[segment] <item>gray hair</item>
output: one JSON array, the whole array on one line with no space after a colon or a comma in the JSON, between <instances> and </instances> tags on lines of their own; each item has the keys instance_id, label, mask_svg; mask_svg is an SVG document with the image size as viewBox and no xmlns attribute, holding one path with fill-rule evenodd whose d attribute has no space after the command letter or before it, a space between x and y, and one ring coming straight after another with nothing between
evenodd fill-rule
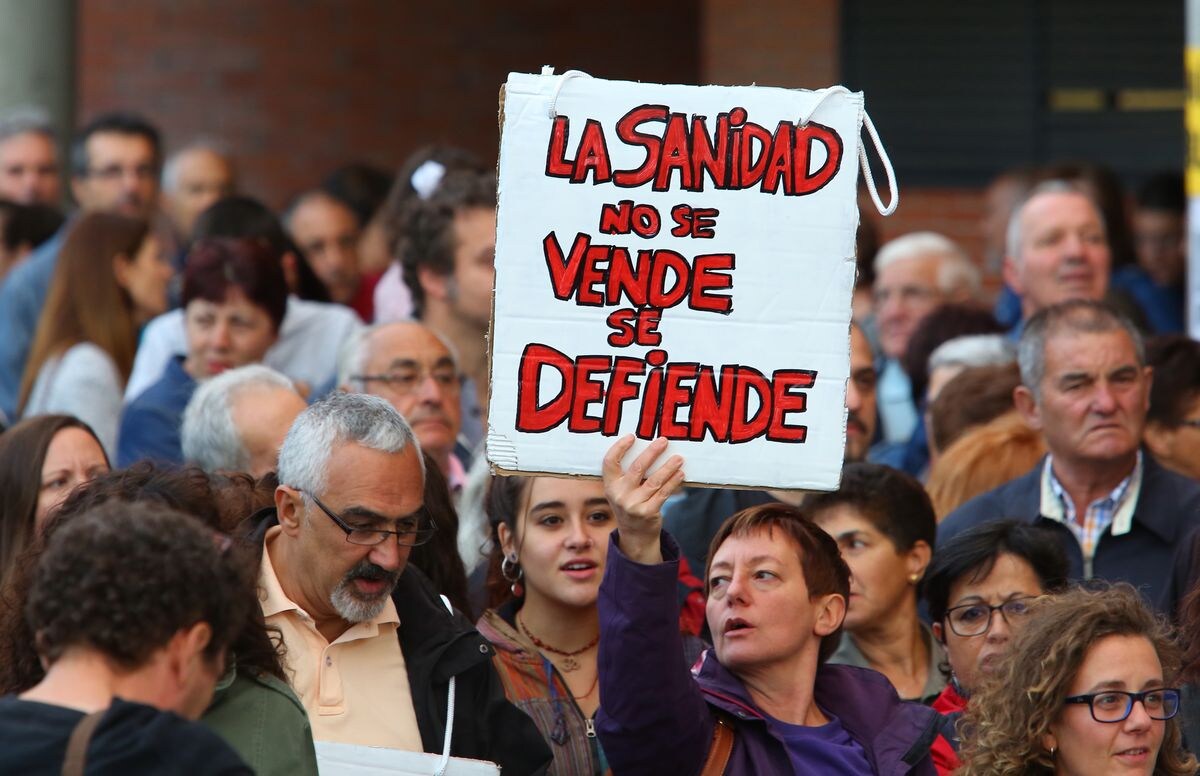
<instances>
[{"instance_id":1,"label":"gray hair","mask_svg":"<svg viewBox=\"0 0 1200 776\"><path fill-rule=\"evenodd\" d=\"M307 408L299 415L289 431L280 450L278 466L279 483L309 493L319 493L325 489L328 462L335 448L341 444L352 443L386 453L399 453L413 446L424 475L424 461L419 444L407 422L388 402L381 398L359 393L347 393L335 391Z\"/></svg>"},{"instance_id":2,"label":"gray hair","mask_svg":"<svg viewBox=\"0 0 1200 776\"><path fill-rule=\"evenodd\" d=\"M232 169L232 165L229 161L230 154L227 146L223 142L205 138L199 138L176 150L165 161L161 175L161 186L164 191L174 191L177 186L181 158L188 153L199 150L205 150L223 158Z\"/></svg>"},{"instance_id":3,"label":"gray hair","mask_svg":"<svg viewBox=\"0 0 1200 776\"><path fill-rule=\"evenodd\" d=\"M368 392L363 380L354 379L354 375L362 375L365 371L371 348L371 339L376 333L393 326L417 326L423 328L435 337L448 351L457 370L459 361L455 347L439 333L417 321L393 321L362 327L345 339L339 349L337 361L337 387L345 386L352 391L362 393Z\"/></svg>"},{"instance_id":4,"label":"gray hair","mask_svg":"<svg viewBox=\"0 0 1200 776\"><path fill-rule=\"evenodd\" d=\"M930 372L939 367L962 367L966 368L1010 364L1016 360L1016 349L1005 335L990 334L988 335L969 335L954 338L939 345L930 355L928 361L928 368Z\"/></svg>"},{"instance_id":5,"label":"gray hair","mask_svg":"<svg viewBox=\"0 0 1200 776\"><path fill-rule=\"evenodd\" d=\"M1010 214L1006 231L1006 253L1013 262L1021 261L1020 251L1022 235L1021 218L1025 209L1033 199L1046 194L1075 194L1083 197L1092 205L1100 219L1102 225L1107 230L1102 211L1089 192L1078 184L1067 180L1056 179L1043 182L1031 188L1017 203Z\"/></svg>"},{"instance_id":6,"label":"gray hair","mask_svg":"<svg viewBox=\"0 0 1200 776\"><path fill-rule=\"evenodd\" d=\"M938 289L945 294L952 294L964 290L970 298L978 298L982 292L982 281L981 274L968 255L959 245L944 235L929 230L905 234L886 243L879 251L874 260L875 273L898 261L930 257L938 259L937 280Z\"/></svg>"},{"instance_id":7,"label":"gray hair","mask_svg":"<svg viewBox=\"0 0 1200 776\"><path fill-rule=\"evenodd\" d=\"M201 384L196 390L185 409L181 425L181 444L184 461L194 463L207 472L228 471L246 471L251 459L233 420L233 402L239 394L252 389L271 388L295 391L295 386L290 379L276 371L260 364L252 364L227 371Z\"/></svg>"},{"instance_id":8,"label":"gray hair","mask_svg":"<svg viewBox=\"0 0 1200 776\"><path fill-rule=\"evenodd\" d=\"M24 106L13 110L0 117L0 142L4 141L22 134L35 133L44 135L57 143L57 134L47 112L43 109L31 106Z\"/></svg>"},{"instance_id":9,"label":"gray hair","mask_svg":"<svg viewBox=\"0 0 1200 776\"><path fill-rule=\"evenodd\" d=\"M1041 398L1041 383L1045 375L1045 346L1048 339L1061 333L1084 334L1123 331L1129 336L1133 344L1138 367L1146 366L1145 348L1141 334L1133 324L1123 315L1106 303L1092 300L1071 300L1054 305L1037 312L1025 325L1018 344L1018 362L1022 384L1031 391L1039 403Z\"/></svg>"}]
</instances>

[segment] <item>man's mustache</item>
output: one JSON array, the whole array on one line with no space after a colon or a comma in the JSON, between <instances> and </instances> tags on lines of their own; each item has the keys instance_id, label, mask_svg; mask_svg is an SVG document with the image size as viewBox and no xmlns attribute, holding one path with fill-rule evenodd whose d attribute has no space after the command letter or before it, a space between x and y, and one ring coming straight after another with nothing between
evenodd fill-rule
<instances>
[{"instance_id":1,"label":"man's mustache","mask_svg":"<svg viewBox=\"0 0 1200 776\"><path fill-rule=\"evenodd\" d=\"M384 580L394 584L398 579L399 571L390 571L364 559L358 563L348 571L344 578L347 583L357 579L363 579L369 581L379 581Z\"/></svg>"}]
</instances>

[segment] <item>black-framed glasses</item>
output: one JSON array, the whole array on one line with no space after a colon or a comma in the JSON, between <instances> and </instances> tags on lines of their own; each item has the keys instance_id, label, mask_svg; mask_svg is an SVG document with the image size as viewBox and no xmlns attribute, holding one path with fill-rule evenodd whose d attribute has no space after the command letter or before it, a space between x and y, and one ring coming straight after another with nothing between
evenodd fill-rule
<instances>
[{"instance_id":1,"label":"black-framed glasses","mask_svg":"<svg viewBox=\"0 0 1200 776\"><path fill-rule=\"evenodd\" d=\"M991 626L994 612L999 611L1009 625L1019 622L1029 615L1033 601L1039 600L1037 596L1025 596L1011 599L995 606L984 603L965 604L948 609L945 618L951 630L960 637L972 637L986 634Z\"/></svg>"},{"instance_id":2,"label":"black-framed glasses","mask_svg":"<svg viewBox=\"0 0 1200 776\"><path fill-rule=\"evenodd\" d=\"M127 167L119 164L114 164L103 167L87 169L87 176L106 181L118 180L127 175L131 175L142 180L157 178L159 171L157 165L145 164Z\"/></svg>"},{"instance_id":3,"label":"black-framed glasses","mask_svg":"<svg viewBox=\"0 0 1200 776\"><path fill-rule=\"evenodd\" d=\"M1104 723L1115 723L1123 721L1130 715L1135 702L1141 702L1148 716L1155 720L1169 720L1179 712L1180 692L1177 688L1158 688L1136 693L1115 690L1069 697L1063 699L1065 704L1085 704L1089 705L1093 720Z\"/></svg>"},{"instance_id":4,"label":"black-framed glasses","mask_svg":"<svg viewBox=\"0 0 1200 776\"><path fill-rule=\"evenodd\" d=\"M414 516L402 519L399 524L401 530L391 530L355 527L347 523L344 519L334 512L312 493L305 492L333 522L346 533L348 543L364 546L375 546L381 544L391 536L395 536L400 546L417 546L429 542L436 530L436 526L430 522L423 525L418 517Z\"/></svg>"},{"instance_id":5,"label":"black-framed glasses","mask_svg":"<svg viewBox=\"0 0 1200 776\"><path fill-rule=\"evenodd\" d=\"M427 371L414 368L399 369L383 374L369 374L351 375L349 379L364 382L376 382L384 384L394 393L404 395L414 392L427 378L431 378L441 391L460 391L464 378L453 366L437 366Z\"/></svg>"}]
</instances>

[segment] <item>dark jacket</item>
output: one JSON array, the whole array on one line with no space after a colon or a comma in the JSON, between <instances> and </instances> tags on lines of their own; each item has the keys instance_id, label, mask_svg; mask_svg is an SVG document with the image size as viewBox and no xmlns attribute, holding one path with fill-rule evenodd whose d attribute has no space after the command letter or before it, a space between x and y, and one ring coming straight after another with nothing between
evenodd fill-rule
<instances>
[{"instance_id":1,"label":"dark jacket","mask_svg":"<svg viewBox=\"0 0 1200 776\"><path fill-rule=\"evenodd\" d=\"M714 710L721 710L734 720L735 742L726 771L727 775L792 773L792 766L783 743L772 733L770 721L758 710L739 679L724 668L709 650L689 676L676 657L681 649L675 588L679 549L669 534L663 533L664 564L636 564L621 553L613 533L600 594L600 674L602 705L597 718L598 733L614 774L699 774L709 751L714 730ZM825 712L837 717L848 734L862 747L875 772L884 776L931 775L935 772L928 750L937 733L939 716L929 708L900 701L887 679L873 670L827 664L817 671L814 688L815 701Z\"/></svg>"},{"instance_id":2,"label":"dark jacket","mask_svg":"<svg viewBox=\"0 0 1200 776\"><path fill-rule=\"evenodd\" d=\"M1142 590L1148 601L1161 605L1168 591L1174 551L1192 529L1200 524L1200 484L1164 468L1147 452L1143 451L1143 471L1141 488L1129 532L1119 537L1105 532L1097 545L1093 561L1093 577L1111 581L1125 581ZM1058 536L1069 560L1071 577L1078 579L1083 575L1083 560L1081 547L1069 528L1059 522L1040 516L1041 482L1044 458L1028 473L967 502L949 515L938 527L937 546L968 528L998 519L1014 519L1048 528Z\"/></svg>"},{"instance_id":3,"label":"dark jacket","mask_svg":"<svg viewBox=\"0 0 1200 776\"><path fill-rule=\"evenodd\" d=\"M146 705L113 698L87 745L85 775L90 776L157 776L251 776L255 773L218 735L203 725ZM25 700L12 695L0 698L0 774L61 774L71 734L85 715L77 709Z\"/></svg>"},{"instance_id":4,"label":"dark jacket","mask_svg":"<svg viewBox=\"0 0 1200 776\"><path fill-rule=\"evenodd\" d=\"M493 648L460 612L449 613L428 580L413 564L405 566L392 596L400 621L398 635L407 670L413 704L425 752L442 753L445 730L449 678L456 677L456 699L451 751L452 756L493 761L501 766L505 774L544 774L552 756L533 721L508 701L492 664ZM252 537L261 551L267 530L278 522L273 510L253 531Z\"/></svg>"}]
</instances>

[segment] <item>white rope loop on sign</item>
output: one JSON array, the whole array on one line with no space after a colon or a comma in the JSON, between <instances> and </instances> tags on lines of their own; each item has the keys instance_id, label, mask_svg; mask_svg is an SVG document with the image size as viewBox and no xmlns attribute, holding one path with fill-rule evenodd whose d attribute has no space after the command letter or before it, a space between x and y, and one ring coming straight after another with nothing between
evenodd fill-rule
<instances>
[{"instance_id":1,"label":"white rope loop on sign","mask_svg":"<svg viewBox=\"0 0 1200 776\"><path fill-rule=\"evenodd\" d=\"M456 676L451 676L448 683L448 693L447 712L442 754L436 766L435 776L444 776L448 766L450 758L451 741L454 724L454 719L456 700ZM439 595L440 598L453 619L454 609L446 595Z\"/></svg>"},{"instance_id":2,"label":"white rope loop on sign","mask_svg":"<svg viewBox=\"0 0 1200 776\"><path fill-rule=\"evenodd\" d=\"M886 175L891 201L885 206L880 197L870 166L865 144L859 143L859 155L860 167L867 185L869 194L879 213L884 216L889 216L894 213L899 203L899 195L893 167L880 138L868 114L863 110L863 124L873 144ZM807 127L813 116L827 98L835 94L850 94L849 90L841 84L816 91L818 96L814 105L799 122L800 128Z\"/></svg>"},{"instance_id":3,"label":"white rope loop on sign","mask_svg":"<svg viewBox=\"0 0 1200 776\"><path fill-rule=\"evenodd\" d=\"M585 72L577 70L569 70L560 75L549 108L549 116L552 120L558 117L556 106L560 94L564 86L571 78L580 77L592 78Z\"/></svg>"}]
</instances>

